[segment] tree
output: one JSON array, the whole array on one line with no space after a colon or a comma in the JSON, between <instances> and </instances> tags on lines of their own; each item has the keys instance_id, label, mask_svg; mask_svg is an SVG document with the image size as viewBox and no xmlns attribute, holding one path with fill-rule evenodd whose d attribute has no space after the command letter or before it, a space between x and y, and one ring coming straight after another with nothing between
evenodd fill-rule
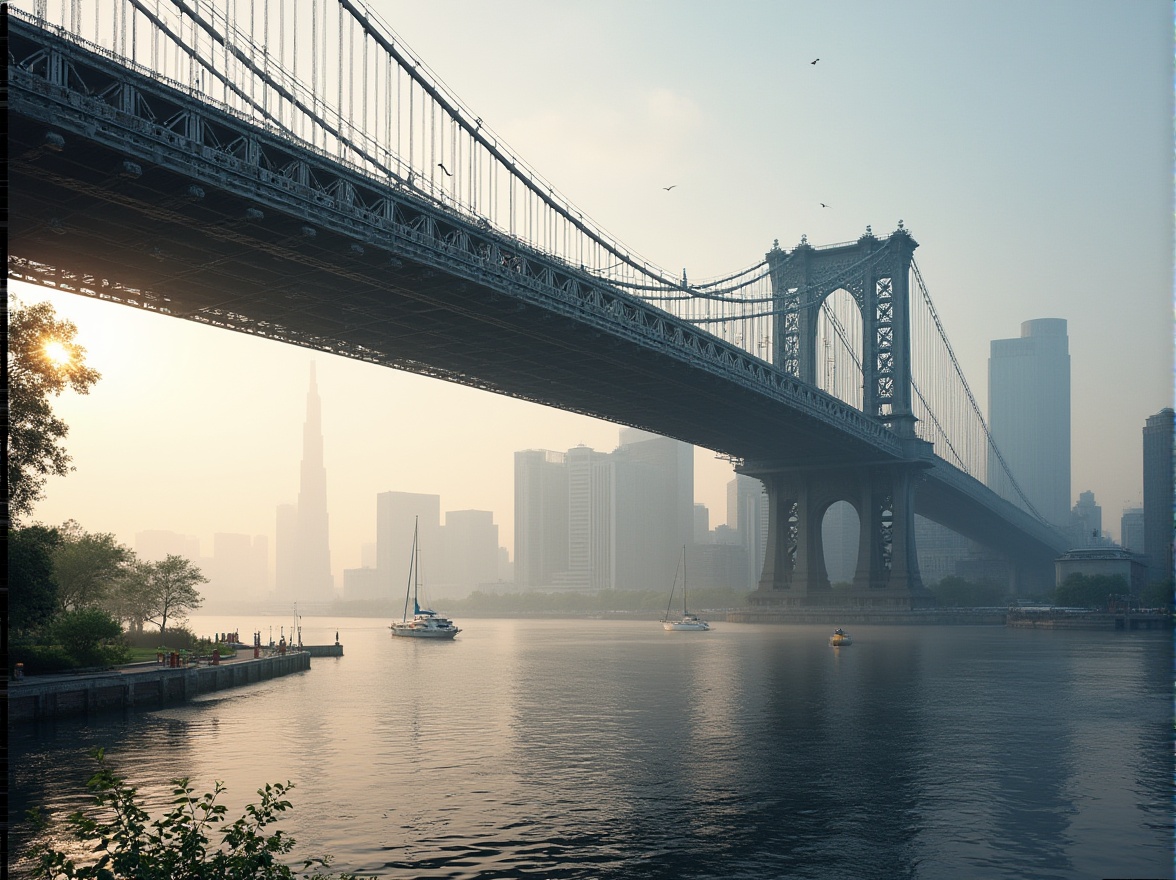
<instances>
[{"instance_id":1,"label":"tree","mask_svg":"<svg viewBox=\"0 0 1176 880\"><path fill-rule=\"evenodd\" d=\"M58 592L53 570L52 553L62 540L59 530L39 525L8 531L8 583L9 621L12 631L17 634L25 634L49 622L58 607Z\"/></svg>"},{"instance_id":2,"label":"tree","mask_svg":"<svg viewBox=\"0 0 1176 880\"><path fill-rule=\"evenodd\" d=\"M122 642L122 628L118 621L101 609L88 608L63 612L56 617L51 626L51 637L80 665L105 665L121 662L128 654Z\"/></svg>"},{"instance_id":3,"label":"tree","mask_svg":"<svg viewBox=\"0 0 1176 880\"><path fill-rule=\"evenodd\" d=\"M1080 573L1072 573L1055 589L1054 602L1059 605L1075 607L1096 608L1106 607L1110 597L1126 595L1130 592L1126 578L1121 575L1084 575Z\"/></svg>"},{"instance_id":4,"label":"tree","mask_svg":"<svg viewBox=\"0 0 1176 880\"><path fill-rule=\"evenodd\" d=\"M87 533L74 521L68 521L60 529L63 540L53 551L53 569L58 588L59 604L63 611L102 606L108 601L112 588L124 575L127 567L135 558L131 550L118 542L112 534L105 533L97 534Z\"/></svg>"},{"instance_id":5,"label":"tree","mask_svg":"<svg viewBox=\"0 0 1176 880\"><path fill-rule=\"evenodd\" d=\"M97 855L95 863L78 867L68 854L55 848L48 822L36 811L30 811L40 837L30 853L35 864L33 876L39 880L89 880L96 877L105 880L207 880L254 880L258 878L293 880L296 870L277 860L292 851L296 841L279 830L268 833L267 828L292 806L285 796L294 786L290 783L268 784L258 791L261 803L247 805L244 815L225 827L226 807L216 802L225 789L219 781L212 792L197 796L187 777L174 779L170 811L154 821L140 804L138 792L107 766L101 749L92 752L100 767L87 786L94 793L98 819L79 811L65 819L68 829L77 840L88 843ZM355 880L356 874L323 874L330 857L303 859L300 877ZM209 834L220 826L221 845L210 846Z\"/></svg>"},{"instance_id":6,"label":"tree","mask_svg":"<svg viewBox=\"0 0 1176 880\"><path fill-rule=\"evenodd\" d=\"M196 589L197 584L207 583L207 579L191 561L179 555L168 555L165 560L147 565L145 572L147 580L143 588L142 619L159 624L161 635L165 632L169 618L182 621L188 612L203 605L203 599Z\"/></svg>"},{"instance_id":7,"label":"tree","mask_svg":"<svg viewBox=\"0 0 1176 880\"><path fill-rule=\"evenodd\" d=\"M101 375L84 364L85 349L74 341L78 330L72 322L58 319L52 306L48 302L25 306L9 294L7 371L8 399L7 471L9 515L12 523L17 524L43 496L44 485L49 475L65 476L71 469L71 459L60 442L68 434L68 425L54 415L50 400L68 388L85 395Z\"/></svg>"}]
</instances>

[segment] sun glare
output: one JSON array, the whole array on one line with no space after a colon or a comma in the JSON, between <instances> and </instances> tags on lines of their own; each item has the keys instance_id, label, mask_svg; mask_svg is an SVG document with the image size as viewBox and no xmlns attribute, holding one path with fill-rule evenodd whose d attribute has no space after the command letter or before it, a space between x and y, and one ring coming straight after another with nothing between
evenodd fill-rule
<instances>
[{"instance_id":1,"label":"sun glare","mask_svg":"<svg viewBox=\"0 0 1176 880\"><path fill-rule=\"evenodd\" d=\"M49 341L43 345L43 351L48 360L55 366L61 367L69 363L71 359L71 354L68 348L60 342L56 341Z\"/></svg>"}]
</instances>

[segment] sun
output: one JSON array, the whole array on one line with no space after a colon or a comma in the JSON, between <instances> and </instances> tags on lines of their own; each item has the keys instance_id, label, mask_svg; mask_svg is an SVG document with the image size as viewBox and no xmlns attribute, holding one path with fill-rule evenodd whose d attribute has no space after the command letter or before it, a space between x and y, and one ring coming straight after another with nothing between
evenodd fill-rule
<instances>
[{"instance_id":1,"label":"sun","mask_svg":"<svg viewBox=\"0 0 1176 880\"><path fill-rule=\"evenodd\" d=\"M68 347L59 341L48 341L43 346L43 352L46 357L54 366L61 367L67 365L72 359L72 355Z\"/></svg>"}]
</instances>

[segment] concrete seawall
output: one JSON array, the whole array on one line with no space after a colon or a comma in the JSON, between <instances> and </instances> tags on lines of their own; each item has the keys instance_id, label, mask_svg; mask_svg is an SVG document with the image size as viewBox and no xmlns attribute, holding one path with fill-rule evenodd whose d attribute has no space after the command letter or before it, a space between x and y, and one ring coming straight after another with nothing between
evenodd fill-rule
<instances>
[{"instance_id":1,"label":"concrete seawall","mask_svg":"<svg viewBox=\"0 0 1176 880\"><path fill-rule=\"evenodd\" d=\"M219 665L173 669L166 667L127 668L94 674L34 677L8 681L7 698L10 723L29 722L108 710L182 702L200 694L242 686L310 669L311 654L304 652L225 662Z\"/></svg>"}]
</instances>

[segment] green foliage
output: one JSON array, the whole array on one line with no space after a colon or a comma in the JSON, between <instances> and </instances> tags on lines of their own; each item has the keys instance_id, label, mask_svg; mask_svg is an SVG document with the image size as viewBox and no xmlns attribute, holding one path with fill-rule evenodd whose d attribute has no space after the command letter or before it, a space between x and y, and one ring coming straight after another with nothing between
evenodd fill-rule
<instances>
[{"instance_id":1,"label":"green foliage","mask_svg":"<svg viewBox=\"0 0 1176 880\"><path fill-rule=\"evenodd\" d=\"M48 623L58 606L57 584L53 572L52 553L62 540L59 530L39 525L8 531L9 626L14 634L28 633Z\"/></svg>"},{"instance_id":2,"label":"green foliage","mask_svg":"<svg viewBox=\"0 0 1176 880\"><path fill-rule=\"evenodd\" d=\"M954 576L949 576L940 580L938 584L929 587L930 591L934 594L940 607L992 607L1006 604L1008 599L1008 589L1001 585L986 581L975 582Z\"/></svg>"},{"instance_id":3,"label":"green foliage","mask_svg":"<svg viewBox=\"0 0 1176 880\"><path fill-rule=\"evenodd\" d=\"M1172 609L1174 602L1174 582L1170 579L1165 581L1152 582L1141 590L1140 601L1141 606L1147 608L1163 608Z\"/></svg>"},{"instance_id":4,"label":"green foliage","mask_svg":"<svg viewBox=\"0 0 1176 880\"><path fill-rule=\"evenodd\" d=\"M53 551L53 569L58 588L58 598L61 609L72 610L102 606L108 604L117 584L124 578L128 567L134 560L134 553L108 533L87 533L74 521L69 521L59 529L63 540Z\"/></svg>"},{"instance_id":5,"label":"green foliage","mask_svg":"<svg viewBox=\"0 0 1176 880\"><path fill-rule=\"evenodd\" d=\"M164 560L153 563L140 563L136 568L136 586L133 590L141 619L159 624L161 637L166 631L169 619L179 621L186 619L187 612L203 605L203 600L196 588L197 584L207 583L207 579L191 561L179 555L168 555Z\"/></svg>"},{"instance_id":6,"label":"green foliage","mask_svg":"<svg viewBox=\"0 0 1176 880\"><path fill-rule=\"evenodd\" d=\"M78 667L78 662L59 645L22 644L10 644L8 654L8 667L11 675L17 663L23 663L25 675L45 674L70 670Z\"/></svg>"},{"instance_id":7,"label":"green foliage","mask_svg":"<svg viewBox=\"0 0 1176 880\"><path fill-rule=\"evenodd\" d=\"M161 641L161 634L155 630L146 631L138 633L130 632L124 634L124 641L131 647L149 649L154 651L162 647L168 650L186 650L197 651L200 640L189 628L182 626L171 626L167 631L165 636Z\"/></svg>"},{"instance_id":8,"label":"green foliage","mask_svg":"<svg viewBox=\"0 0 1176 880\"><path fill-rule=\"evenodd\" d=\"M53 306L47 302L26 306L9 294L7 369L8 410L7 465L9 515L13 524L18 524L43 496L46 480L49 475L66 476L71 469L69 456L60 442L68 433L68 426L53 413L50 399L68 389L85 395L101 375L85 365L85 349L75 342L77 328L71 322L57 319Z\"/></svg>"},{"instance_id":9,"label":"green foliage","mask_svg":"<svg viewBox=\"0 0 1176 880\"><path fill-rule=\"evenodd\" d=\"M106 765L103 750L94 750L99 769L86 785L94 793L97 816L78 811L67 818L65 825L77 840L93 845L96 861L82 866L53 846L48 825L38 814L33 817L39 826L38 841L31 850L37 880L173 880L251 880L255 878L355 878L355 874L326 874L330 857L304 859L297 870L279 860L293 850L295 839L269 827L292 807L286 796L293 784L268 784L258 791L260 803L247 805L243 816L226 825L226 808L217 802L225 787L217 782L212 792L196 795L187 777L173 780L172 807L155 821L140 804L138 793ZM209 835L219 831L220 845L212 846Z\"/></svg>"},{"instance_id":10,"label":"green foliage","mask_svg":"<svg viewBox=\"0 0 1176 880\"><path fill-rule=\"evenodd\" d=\"M60 613L50 626L50 637L58 644L80 665L110 665L123 662L128 653L122 639L121 625L103 610L90 608Z\"/></svg>"},{"instance_id":11,"label":"green foliage","mask_svg":"<svg viewBox=\"0 0 1176 880\"><path fill-rule=\"evenodd\" d=\"M1092 608L1105 608L1110 597L1127 595L1129 591L1127 579L1120 575L1084 575L1080 573L1070 574L1055 590L1053 600L1055 604L1062 606Z\"/></svg>"}]
</instances>

